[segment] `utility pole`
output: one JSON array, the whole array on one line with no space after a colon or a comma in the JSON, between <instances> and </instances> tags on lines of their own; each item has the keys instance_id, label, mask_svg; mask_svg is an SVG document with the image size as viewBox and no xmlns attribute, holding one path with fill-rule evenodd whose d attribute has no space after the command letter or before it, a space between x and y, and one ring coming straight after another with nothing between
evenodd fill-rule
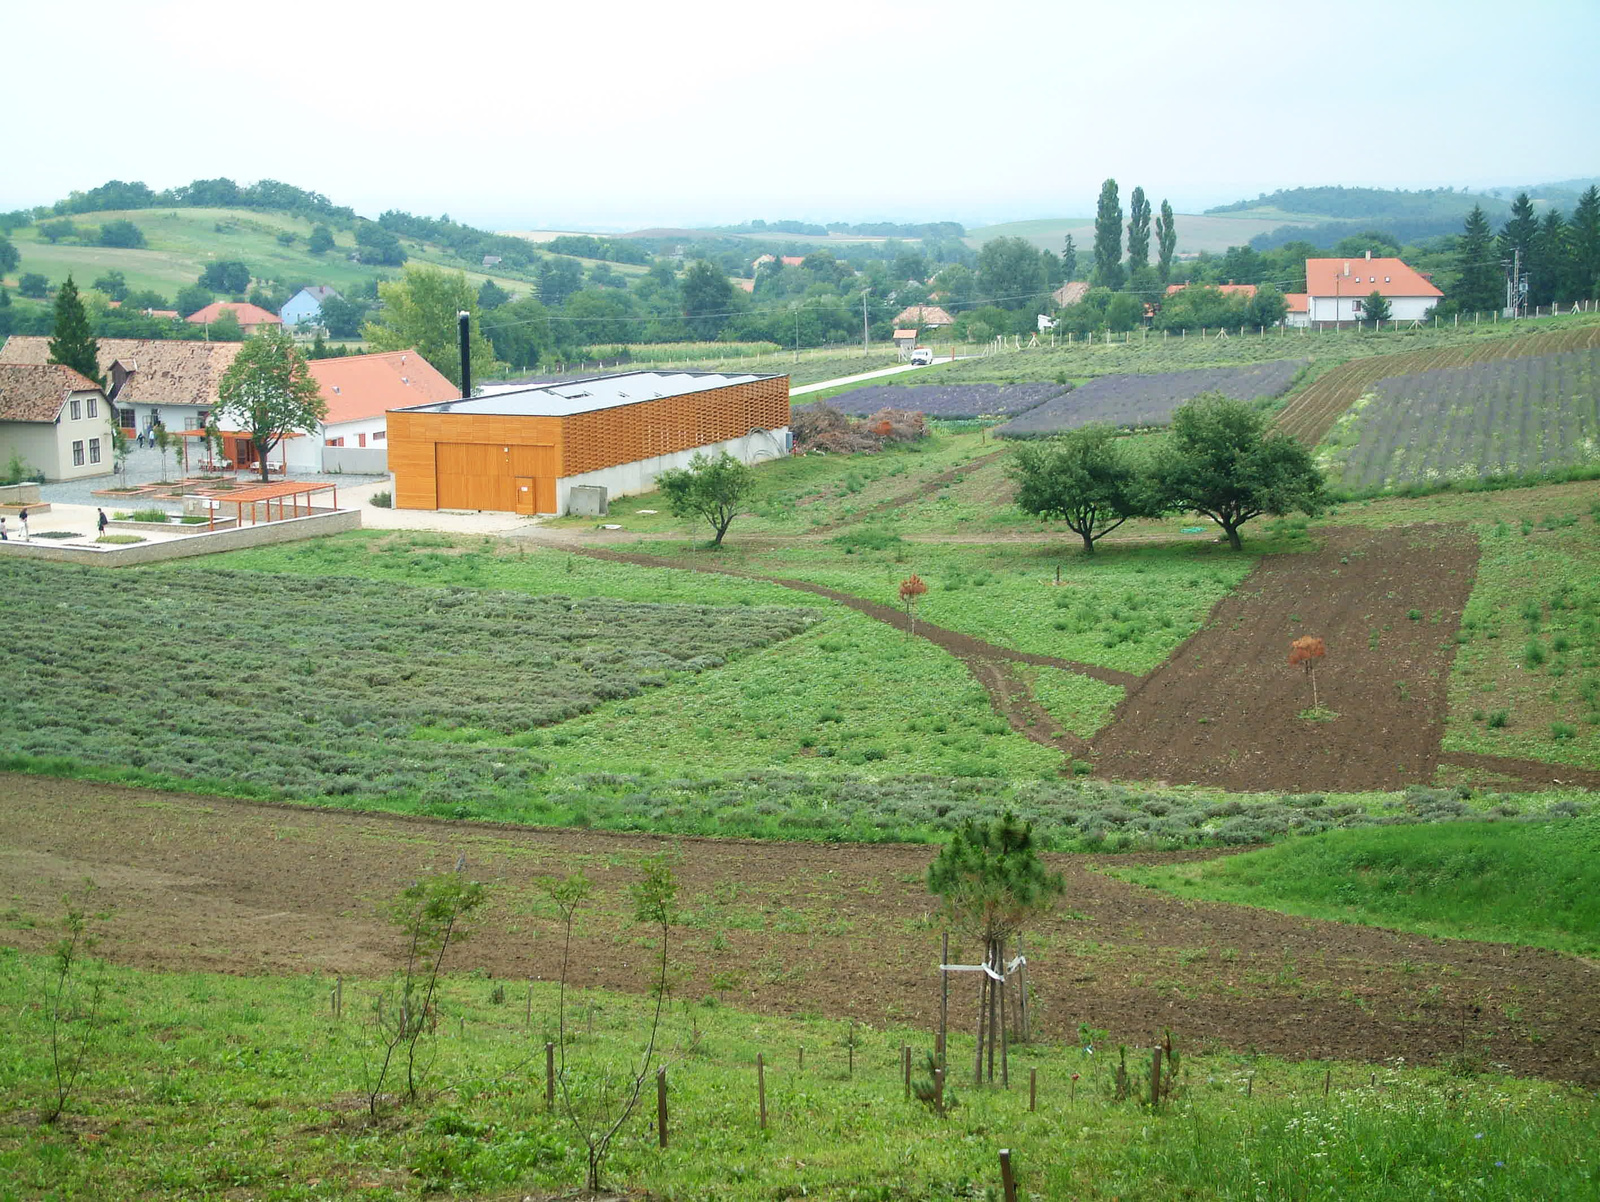
<instances>
[{"instance_id":1,"label":"utility pole","mask_svg":"<svg viewBox=\"0 0 1600 1202\"><path fill-rule=\"evenodd\" d=\"M794 363L798 365L799 335L799 304L794 305L795 327L795 336Z\"/></svg>"},{"instance_id":2,"label":"utility pole","mask_svg":"<svg viewBox=\"0 0 1600 1202\"><path fill-rule=\"evenodd\" d=\"M1513 318L1517 316L1520 305L1521 276L1520 267L1520 248L1514 248L1512 260L1506 265L1510 268L1506 284L1506 316Z\"/></svg>"},{"instance_id":3,"label":"utility pole","mask_svg":"<svg viewBox=\"0 0 1600 1202\"><path fill-rule=\"evenodd\" d=\"M863 351L865 356L869 353L868 342L868 318L867 305L868 291L864 289L862 293L863 323Z\"/></svg>"}]
</instances>

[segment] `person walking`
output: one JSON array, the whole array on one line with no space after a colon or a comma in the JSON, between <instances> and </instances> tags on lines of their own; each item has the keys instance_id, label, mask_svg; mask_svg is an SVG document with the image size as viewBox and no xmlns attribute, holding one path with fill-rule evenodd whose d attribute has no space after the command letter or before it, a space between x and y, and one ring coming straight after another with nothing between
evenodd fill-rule
<instances>
[{"instance_id":1,"label":"person walking","mask_svg":"<svg viewBox=\"0 0 1600 1202\"><path fill-rule=\"evenodd\" d=\"M31 541L28 522L29 519L28 510L24 508L19 511L18 517L22 541Z\"/></svg>"},{"instance_id":2,"label":"person walking","mask_svg":"<svg viewBox=\"0 0 1600 1202\"><path fill-rule=\"evenodd\" d=\"M9 538L6 525L6 521L4 515L0 515L0 541L9 541Z\"/></svg>"},{"instance_id":3,"label":"person walking","mask_svg":"<svg viewBox=\"0 0 1600 1202\"><path fill-rule=\"evenodd\" d=\"M103 508L97 509L97 531L100 536L104 537L108 521L107 516L104 512Z\"/></svg>"}]
</instances>

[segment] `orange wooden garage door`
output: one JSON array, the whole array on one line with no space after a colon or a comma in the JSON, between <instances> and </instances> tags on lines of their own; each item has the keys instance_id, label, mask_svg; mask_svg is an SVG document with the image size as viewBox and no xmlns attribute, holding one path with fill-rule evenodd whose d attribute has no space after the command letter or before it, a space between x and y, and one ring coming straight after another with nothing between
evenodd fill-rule
<instances>
[{"instance_id":1,"label":"orange wooden garage door","mask_svg":"<svg viewBox=\"0 0 1600 1202\"><path fill-rule=\"evenodd\" d=\"M488 444L436 443L436 466L439 508L514 511L517 503L517 477L533 478L537 513L555 513L556 454L554 446Z\"/></svg>"}]
</instances>

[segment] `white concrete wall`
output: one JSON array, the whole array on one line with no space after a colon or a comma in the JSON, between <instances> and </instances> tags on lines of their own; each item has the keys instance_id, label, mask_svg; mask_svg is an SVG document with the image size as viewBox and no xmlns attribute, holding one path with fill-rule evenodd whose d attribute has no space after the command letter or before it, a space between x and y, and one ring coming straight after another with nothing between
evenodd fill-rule
<instances>
[{"instance_id":1,"label":"white concrete wall","mask_svg":"<svg viewBox=\"0 0 1600 1202\"><path fill-rule=\"evenodd\" d=\"M657 474L669 469L686 467L695 454L702 453L713 458L722 450L745 463L751 464L787 455L787 427L774 431L756 431L742 437L710 445L558 479L557 484L557 512L565 514L568 508L568 490L575 485L598 485L606 488L608 499L653 491Z\"/></svg>"},{"instance_id":2,"label":"white concrete wall","mask_svg":"<svg viewBox=\"0 0 1600 1202\"><path fill-rule=\"evenodd\" d=\"M372 417L354 421L322 425L314 434L288 441L288 461L290 468L311 471L323 471L324 453L328 440L343 438L345 448L361 450L360 435L366 435L366 448L387 452L386 438L377 436L386 434L386 415L380 414Z\"/></svg>"},{"instance_id":3,"label":"white concrete wall","mask_svg":"<svg viewBox=\"0 0 1600 1202\"><path fill-rule=\"evenodd\" d=\"M387 452L384 444L380 443L375 447L322 447L322 462L320 470L327 473L350 473L368 475L387 475Z\"/></svg>"},{"instance_id":4,"label":"white concrete wall","mask_svg":"<svg viewBox=\"0 0 1600 1202\"><path fill-rule=\"evenodd\" d=\"M1370 292L1370 287L1367 292L1354 296L1345 295L1324 297L1316 296L1310 298L1309 323L1371 321L1356 308ZM1390 297L1391 320L1421 320L1439 301L1438 297ZM1303 321L1297 324L1308 324Z\"/></svg>"},{"instance_id":5,"label":"white concrete wall","mask_svg":"<svg viewBox=\"0 0 1600 1202\"><path fill-rule=\"evenodd\" d=\"M302 540L361 528L361 510L319 511L315 515L210 532L201 526L189 527L195 533L137 544L48 545L40 541L22 542L15 538L0 545L0 555L117 567L190 557L255 546Z\"/></svg>"}]
</instances>

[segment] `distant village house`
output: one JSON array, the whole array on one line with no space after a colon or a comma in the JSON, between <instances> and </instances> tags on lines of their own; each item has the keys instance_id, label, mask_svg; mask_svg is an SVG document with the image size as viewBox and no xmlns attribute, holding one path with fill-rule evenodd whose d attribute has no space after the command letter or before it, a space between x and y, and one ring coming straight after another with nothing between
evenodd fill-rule
<instances>
[{"instance_id":1,"label":"distant village house","mask_svg":"<svg viewBox=\"0 0 1600 1202\"><path fill-rule=\"evenodd\" d=\"M111 410L99 385L73 369L62 365L5 363L0 364L0 462L10 462L13 457L51 482L107 475L113 471Z\"/></svg>"}]
</instances>

